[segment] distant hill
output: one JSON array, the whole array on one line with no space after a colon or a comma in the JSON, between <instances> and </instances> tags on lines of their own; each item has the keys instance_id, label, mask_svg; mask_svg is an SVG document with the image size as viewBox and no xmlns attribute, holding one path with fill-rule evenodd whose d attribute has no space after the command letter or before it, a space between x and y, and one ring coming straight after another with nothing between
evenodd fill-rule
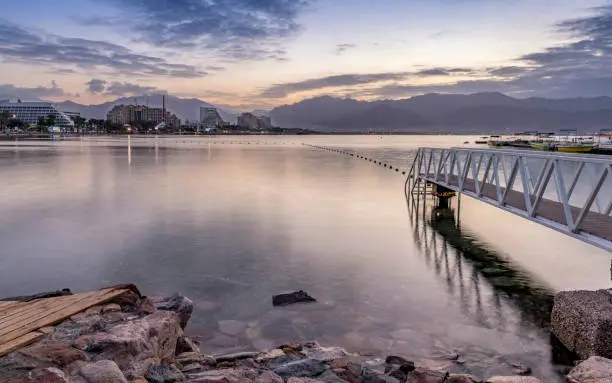
<instances>
[{"instance_id":1,"label":"distant hill","mask_svg":"<svg viewBox=\"0 0 612 383\"><path fill-rule=\"evenodd\" d=\"M345 115L337 119L326 122L325 125L337 131L366 131L374 127L378 129L394 130L407 128L428 126L431 123L421 116L398 108L390 104L378 104L364 110L354 113Z\"/></svg>"},{"instance_id":2,"label":"distant hill","mask_svg":"<svg viewBox=\"0 0 612 383\"><path fill-rule=\"evenodd\" d=\"M88 118L105 119L108 111L112 109L114 105L127 104L134 104L134 97L124 97L105 103L94 105L83 105L70 101L55 103L59 109L63 111L78 112L84 117ZM211 107L215 106L196 98L187 99L166 95L166 109L170 112L176 114L183 122L186 120L199 120L199 110L200 106ZM162 107L162 94L143 96L136 97L139 104L147 104L151 107ZM228 112L222 109L218 109L223 119L231 122L235 122L236 118L234 113Z\"/></svg>"},{"instance_id":3,"label":"distant hill","mask_svg":"<svg viewBox=\"0 0 612 383\"><path fill-rule=\"evenodd\" d=\"M308 128L331 131L364 131L376 129L387 129L411 131L417 130L448 131L507 131L577 129L584 131L612 127L612 97L555 99L537 98L518 99L499 93L476 93L472 94L428 94L400 100L388 100L368 102L324 96L305 100L292 105L286 105L275 108L270 113L274 123L285 127Z\"/></svg>"}]
</instances>

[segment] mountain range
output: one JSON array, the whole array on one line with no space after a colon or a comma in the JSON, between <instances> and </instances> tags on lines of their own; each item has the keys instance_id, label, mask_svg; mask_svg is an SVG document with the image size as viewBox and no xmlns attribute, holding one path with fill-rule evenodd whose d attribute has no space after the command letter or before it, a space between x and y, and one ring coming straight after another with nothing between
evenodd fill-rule
<instances>
[{"instance_id":1,"label":"mountain range","mask_svg":"<svg viewBox=\"0 0 612 383\"><path fill-rule=\"evenodd\" d=\"M84 105L69 101L55 103L58 108L63 111L77 112L86 118L105 119L108 111L112 109L115 105L126 104L134 104L136 100L140 104L145 104L151 107L162 107L162 94L153 95L134 97L126 97L100 104L92 105ZM166 95L166 109L170 112L175 114L181 119L183 123L187 120L194 121L199 121L199 113L200 107L215 107L214 105L198 99L192 98L189 99ZM226 121L236 122L236 114L217 107L222 118Z\"/></svg>"},{"instance_id":2,"label":"mountain range","mask_svg":"<svg viewBox=\"0 0 612 383\"><path fill-rule=\"evenodd\" d=\"M432 93L398 100L363 101L347 98L324 96L303 100L294 104L280 106L269 111L257 110L254 114L271 116L274 124L281 127L343 132L385 131L480 132L502 132L513 131L575 129L586 132L612 127L612 97L554 99L538 98L515 98L499 93L449 94L438 94ZM60 110L76 112L87 118L106 119L106 113L116 104L134 104L134 97L127 97L96 105L83 105L70 101L56 103ZM199 119L200 106L211 107L215 105L193 98L182 98L166 95L166 106L169 111L177 115L182 121ZM147 103L152 107L162 107L162 94L137 97L139 103ZM223 108L217 108L225 121L236 122L236 113Z\"/></svg>"},{"instance_id":3,"label":"mountain range","mask_svg":"<svg viewBox=\"0 0 612 383\"><path fill-rule=\"evenodd\" d=\"M312 98L290 105L284 105L273 109L270 113L274 123L280 126L294 128L307 128L325 131L421 131L490 132L573 129L592 131L612 127L612 97L554 99L538 98L515 98L499 93L476 93L474 94L427 94L406 99L374 101L369 102L325 96Z\"/></svg>"}]
</instances>

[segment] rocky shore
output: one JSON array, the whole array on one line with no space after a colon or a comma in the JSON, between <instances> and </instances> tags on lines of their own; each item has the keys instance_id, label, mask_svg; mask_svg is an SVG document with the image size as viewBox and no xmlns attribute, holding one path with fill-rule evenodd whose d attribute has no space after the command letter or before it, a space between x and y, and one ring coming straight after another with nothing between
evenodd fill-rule
<instances>
[{"instance_id":1,"label":"rocky shore","mask_svg":"<svg viewBox=\"0 0 612 383\"><path fill-rule=\"evenodd\" d=\"M64 383L148 382L157 383L171 382L230 383L238 382L273 383L325 382L330 383L351 382L376 383L380 382L467 383L473 382L512 383L536 383L541 381L532 376L512 376L478 377L466 374L452 374L447 370L421 366L399 355L363 355L350 353L339 347L324 347L315 342L278 345L271 350L212 355L202 353L198 344L183 333L193 311L193 301L179 294L166 298L146 298L134 289L103 305L95 306L69 318L54 327L44 329L46 335L37 342L14 352L0 359L0 382L7 383L43 382ZM598 357L592 357L575 368L567 377L570 382L612 382L612 361Z\"/></svg>"}]
</instances>

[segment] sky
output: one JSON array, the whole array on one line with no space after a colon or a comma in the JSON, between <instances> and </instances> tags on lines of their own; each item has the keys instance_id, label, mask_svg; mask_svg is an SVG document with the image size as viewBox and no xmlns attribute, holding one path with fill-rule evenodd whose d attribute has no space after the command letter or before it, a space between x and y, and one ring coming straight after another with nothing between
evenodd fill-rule
<instances>
[{"instance_id":1,"label":"sky","mask_svg":"<svg viewBox=\"0 0 612 383\"><path fill-rule=\"evenodd\" d=\"M515 97L582 97L612 96L612 1L608 0L53 0L24 0L20 2L0 0L0 97L40 98L55 101L71 100L83 104L95 104L127 96L162 93L201 100L242 110L267 109L321 95L356 98L361 100L400 99L426 93L502 92Z\"/></svg>"}]
</instances>

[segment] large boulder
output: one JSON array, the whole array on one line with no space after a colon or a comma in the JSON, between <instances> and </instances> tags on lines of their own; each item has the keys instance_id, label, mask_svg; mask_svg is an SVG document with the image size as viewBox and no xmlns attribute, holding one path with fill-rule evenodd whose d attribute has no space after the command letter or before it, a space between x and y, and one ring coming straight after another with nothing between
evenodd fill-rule
<instances>
[{"instance_id":1,"label":"large boulder","mask_svg":"<svg viewBox=\"0 0 612 383\"><path fill-rule=\"evenodd\" d=\"M83 378L84 378L87 383L127 383L127 380L115 362L108 360L101 360L93 363L83 363L78 370L78 375Z\"/></svg>"},{"instance_id":2,"label":"large boulder","mask_svg":"<svg viewBox=\"0 0 612 383\"><path fill-rule=\"evenodd\" d=\"M192 301L188 298L179 294L175 294L170 297L166 298L156 297L151 299L155 305L158 310L170 311L174 312L179 316L180 320L180 324L183 329L185 328L192 314L194 306Z\"/></svg>"},{"instance_id":3,"label":"large boulder","mask_svg":"<svg viewBox=\"0 0 612 383\"><path fill-rule=\"evenodd\" d=\"M489 383L543 383L538 379L531 376L495 376L490 378L485 382Z\"/></svg>"},{"instance_id":4,"label":"large boulder","mask_svg":"<svg viewBox=\"0 0 612 383\"><path fill-rule=\"evenodd\" d=\"M107 332L99 333L89 336L87 340L74 342L84 348L96 360L114 360L127 376L144 376L151 365L172 361L174 357L178 339L182 334L179 318L176 313L168 311L159 311L147 316L133 321L122 323L113 327Z\"/></svg>"},{"instance_id":5,"label":"large boulder","mask_svg":"<svg viewBox=\"0 0 612 383\"><path fill-rule=\"evenodd\" d=\"M554 304L551 316L551 322L552 332L569 350L574 352L583 359L593 356L600 356L612 359L612 294L607 290L599 290L597 291L567 291L558 293L554 299Z\"/></svg>"},{"instance_id":6,"label":"large boulder","mask_svg":"<svg viewBox=\"0 0 612 383\"><path fill-rule=\"evenodd\" d=\"M570 382L575 383L612 383L612 360L597 356L593 356L584 361L570 371L567 377Z\"/></svg>"},{"instance_id":7,"label":"large boulder","mask_svg":"<svg viewBox=\"0 0 612 383\"><path fill-rule=\"evenodd\" d=\"M86 360L86 354L82 351L75 348L67 344L49 344L39 343L23 349L18 352L22 354L39 361L46 362L62 367L70 364L78 360Z\"/></svg>"}]
</instances>

